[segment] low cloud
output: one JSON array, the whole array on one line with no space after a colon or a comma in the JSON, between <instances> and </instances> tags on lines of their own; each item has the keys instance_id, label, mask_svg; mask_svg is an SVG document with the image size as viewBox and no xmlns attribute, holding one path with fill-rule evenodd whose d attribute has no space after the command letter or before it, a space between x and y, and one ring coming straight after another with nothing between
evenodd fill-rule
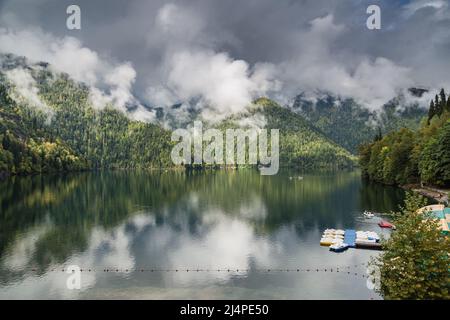
<instances>
[{"instance_id":1,"label":"low cloud","mask_svg":"<svg viewBox=\"0 0 450 320\"><path fill-rule=\"evenodd\" d=\"M94 86L99 82L101 74L110 66L101 61L97 53L83 46L78 39L71 37L57 38L50 34L38 29L34 30L15 30L0 28L0 41L1 45L0 50L5 53L10 53L21 56L24 56L33 61L43 61L48 62L58 71L68 73L73 79L86 83L87 85Z\"/></svg>"},{"instance_id":2,"label":"low cloud","mask_svg":"<svg viewBox=\"0 0 450 320\"><path fill-rule=\"evenodd\" d=\"M304 95L313 99L317 97L318 92L327 92L345 98L352 98L364 106L373 111L377 110L384 104L396 96L403 90L414 84L411 75L411 70L395 63L386 58L380 57L372 59L365 56L354 55L354 62L348 65L340 61L342 57L335 53L333 48L340 36L347 32L345 26L335 24L332 14L311 20L309 30L298 35L301 40L293 58L284 62L276 69L280 71L279 77L283 78L287 84L286 90L291 96L303 91Z\"/></svg>"},{"instance_id":3,"label":"low cloud","mask_svg":"<svg viewBox=\"0 0 450 320\"><path fill-rule=\"evenodd\" d=\"M261 72L257 70L253 72L249 69L249 65L244 60L235 60L231 58L225 53L217 53L209 51L184 51L176 53L170 60L169 65L168 85L172 92L176 92L177 98L181 101L188 101L192 99L199 98L197 105L203 108L202 114L206 119L223 118L231 114L239 112L251 103L253 99L264 94L267 89L267 78Z\"/></svg>"},{"instance_id":4,"label":"low cloud","mask_svg":"<svg viewBox=\"0 0 450 320\"><path fill-rule=\"evenodd\" d=\"M244 128L261 129L265 128L267 124L267 120L265 116L263 114L259 113L255 113L246 117L241 118L236 121L236 124L240 127Z\"/></svg>"},{"instance_id":5,"label":"low cloud","mask_svg":"<svg viewBox=\"0 0 450 320\"><path fill-rule=\"evenodd\" d=\"M251 104L253 100L279 87L278 82L272 78L273 70L271 64L259 63L252 66L244 60L231 57L227 52L214 49L215 41L209 34L204 19L188 7L174 4L167 4L159 9L155 21L155 28L164 36L157 39L151 36L150 41L159 43L163 49L163 63L160 73L161 77L155 84L148 87L146 97L149 102L158 106L168 106L178 103L188 103L195 109L201 110L201 116L207 121L216 121L241 111ZM222 40L228 38L222 34Z\"/></svg>"},{"instance_id":6,"label":"low cloud","mask_svg":"<svg viewBox=\"0 0 450 320\"><path fill-rule=\"evenodd\" d=\"M235 4L222 1L193 0L188 2L155 0L150 2L125 2L117 0L108 0L108 10L103 10L104 3L79 0L84 17L96 14L96 19L89 19L88 31L70 32L60 25L58 14L64 11L64 5L35 4L26 7L21 0L5 0L0 18L10 29L0 29L1 50L25 55L38 60L46 60L78 79L92 85L100 91L93 90L92 99L98 105L112 103L123 109L136 103L132 98L134 94L151 106L161 107L174 118L183 110L193 109L209 120L219 120L228 115L242 111L254 98L265 95L287 105L298 94L302 92L313 99L324 91L343 98L351 97L371 110L379 110L382 105L413 86L437 89L450 86L448 78L450 31L449 6L446 0L413 0L406 2L379 0L382 11L382 29L375 31L366 29L367 5L359 1L320 0L276 3L271 0L260 0L257 5L246 3ZM135 117L148 116L151 120L155 116L142 107ZM110 83L111 74L124 79ZM183 108L171 108L175 104L184 104Z\"/></svg>"},{"instance_id":7,"label":"low cloud","mask_svg":"<svg viewBox=\"0 0 450 320\"><path fill-rule=\"evenodd\" d=\"M439 10L447 8L449 4L447 0L414 0L416 1L412 1L404 6L404 13L403 11L404 16L409 17L417 12L418 10L431 8Z\"/></svg>"},{"instance_id":8,"label":"low cloud","mask_svg":"<svg viewBox=\"0 0 450 320\"><path fill-rule=\"evenodd\" d=\"M75 80L87 84L90 89L90 100L94 107L99 109L103 108L108 104L128 113L132 118L145 121L154 121L154 114L138 103L131 91L136 78L136 72L130 62L120 63L111 62L94 51L83 46L81 42L75 38L69 37L58 38L39 29L33 31L27 30L16 31L3 28L0 31L0 52L13 54L26 57L32 61L44 61L50 63L52 69L69 74ZM22 91L28 88L28 95L36 104L38 100L38 90L31 76L25 78L24 72L19 70L11 75L16 78L20 76L26 80L20 87ZM136 111L128 112L127 105L134 105Z\"/></svg>"},{"instance_id":9,"label":"low cloud","mask_svg":"<svg viewBox=\"0 0 450 320\"><path fill-rule=\"evenodd\" d=\"M47 121L50 122L53 115L52 109L45 104L39 97L39 90L37 87L36 82L30 73L26 70L22 68L17 68L12 70L5 72L6 78L13 84L14 90L12 91L12 95L13 99L20 103L24 103L29 107L35 108L40 111L44 113L47 117Z\"/></svg>"}]
</instances>

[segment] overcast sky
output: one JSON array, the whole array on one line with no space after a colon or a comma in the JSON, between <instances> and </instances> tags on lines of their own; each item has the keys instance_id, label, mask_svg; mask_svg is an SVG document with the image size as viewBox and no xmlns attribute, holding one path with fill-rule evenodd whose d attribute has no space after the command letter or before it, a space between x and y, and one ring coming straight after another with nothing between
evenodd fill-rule
<instances>
[{"instance_id":1,"label":"overcast sky","mask_svg":"<svg viewBox=\"0 0 450 320\"><path fill-rule=\"evenodd\" d=\"M186 0L180 1L66 0L0 0L0 51L11 52L39 60L47 60L60 70L68 72L75 78L101 89L110 88L112 98L118 104L124 104L133 94L149 104L162 106L189 100L197 101L200 106L222 114L236 111L257 96L268 95L284 104L297 93L304 92L313 95L317 90L326 91L345 97L353 97L370 108L376 108L394 96L401 89L416 85L438 88L444 86L450 90L450 5L448 0L261 0ZM82 30L67 30L66 25L66 7L71 4L78 4L81 9ZM381 7L381 30L370 30L366 28L367 7L374 3Z\"/></svg>"}]
</instances>

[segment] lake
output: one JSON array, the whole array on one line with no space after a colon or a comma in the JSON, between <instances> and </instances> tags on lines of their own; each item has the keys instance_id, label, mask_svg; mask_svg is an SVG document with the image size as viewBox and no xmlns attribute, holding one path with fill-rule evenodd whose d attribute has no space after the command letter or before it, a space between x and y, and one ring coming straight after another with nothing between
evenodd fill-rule
<instances>
[{"instance_id":1,"label":"lake","mask_svg":"<svg viewBox=\"0 0 450 320\"><path fill-rule=\"evenodd\" d=\"M379 295L367 287L366 264L378 251L351 249L337 255L318 244L325 228L351 228L388 233L377 226L378 218L366 219L361 216L364 210L383 212L397 210L404 197L403 190L362 181L359 171L302 173L286 170L275 176L261 176L257 171L249 169L236 171L176 172L151 172L131 171L95 172L49 176L12 177L0 182L0 299L61 299L266 299L380 299ZM81 290L69 290L65 284L69 275L63 269L75 264L81 268Z\"/></svg>"}]
</instances>

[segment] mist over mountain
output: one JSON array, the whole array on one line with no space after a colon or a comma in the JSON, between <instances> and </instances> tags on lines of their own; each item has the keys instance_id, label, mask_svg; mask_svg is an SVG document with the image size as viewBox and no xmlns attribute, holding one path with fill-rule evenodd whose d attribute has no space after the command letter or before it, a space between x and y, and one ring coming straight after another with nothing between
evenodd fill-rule
<instances>
[{"instance_id":1,"label":"mist over mountain","mask_svg":"<svg viewBox=\"0 0 450 320\"><path fill-rule=\"evenodd\" d=\"M94 2L81 0L77 2L81 9L82 29L74 31L65 27L67 2L33 2L22 0L0 0L0 52L25 56L35 61L47 61L58 71L68 73L74 80L83 82L92 87L91 100L99 105L110 103L121 109L137 106L136 118L146 121L154 121L156 114L150 111L154 108L167 115L168 126L175 119L189 118L191 113L200 114L209 121L220 121L232 114L240 113L255 99L266 96L286 106L302 91L309 97L318 98L317 91L328 92L343 99L351 99L374 113L403 91L413 87L441 88L450 86L446 70L450 69L448 57L448 45L450 37L449 1L431 1L414 0L400 1L382 0L377 2L382 10L382 29L378 31L368 30L366 24L368 4L360 1L323 0L278 2L269 0L262 0L257 3L236 1L166 1L160 0L127 2L116 0Z\"/></svg>"},{"instance_id":2,"label":"mist over mountain","mask_svg":"<svg viewBox=\"0 0 450 320\"><path fill-rule=\"evenodd\" d=\"M29 173L109 168L165 168L174 167L169 155L175 143L171 141L171 131L167 128L172 125L191 127L193 120L204 120L205 128L212 127L222 129L237 128L280 129L280 166L296 167L304 169L321 168L347 168L356 165L356 158L349 152L328 138L301 116L267 98L261 98L256 100L240 113L231 114L220 121L208 121L193 108L182 111L189 117L182 119L173 116L183 105L173 105L173 113L165 113L166 109L159 109L145 106L139 102L135 105L129 104L126 109L119 108L111 101L99 106L92 95L98 89L73 79L69 75L55 71L50 63L42 62L30 62L25 58L9 54L0 56L0 171L9 174L25 174ZM151 122L136 120L136 114L140 108L155 115ZM109 92L99 92L108 96Z\"/></svg>"},{"instance_id":3,"label":"mist over mountain","mask_svg":"<svg viewBox=\"0 0 450 320\"><path fill-rule=\"evenodd\" d=\"M418 88L411 88L408 92L414 91L416 98L421 98L423 102L413 100L411 96L407 97L403 94L394 98L379 109L373 111L358 103L353 98L340 98L328 93L318 93L318 98L310 99L301 94L296 97L291 107L292 110L308 119L311 124L322 132L328 137L351 152L355 154L357 153L358 146L373 139L380 130L383 135L403 127L414 129L418 128L423 118L427 113L427 106L423 106L427 98L424 93L428 93L428 89Z\"/></svg>"}]
</instances>

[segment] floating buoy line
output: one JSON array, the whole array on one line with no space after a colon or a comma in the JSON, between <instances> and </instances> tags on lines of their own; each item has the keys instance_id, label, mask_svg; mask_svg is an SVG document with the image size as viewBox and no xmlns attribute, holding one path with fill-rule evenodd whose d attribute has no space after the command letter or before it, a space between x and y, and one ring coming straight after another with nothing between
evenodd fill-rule
<instances>
[{"instance_id":1,"label":"floating buoy line","mask_svg":"<svg viewBox=\"0 0 450 320\"><path fill-rule=\"evenodd\" d=\"M127 269L119 268L80 268L80 272L93 273L141 273L145 272L156 273L166 273L170 272L175 273L246 273L250 272L265 273L301 273L299 272L308 273L338 273L368 278L369 274L359 272L353 269L358 268L363 266L367 266L367 263L361 263L359 264L342 266L338 266L315 268L311 267L305 268L306 267L290 268L259 268L255 269L241 268L131 268ZM59 272L66 273L73 269L65 268L54 268L47 271L54 272ZM33 271L38 271L38 269L30 269Z\"/></svg>"}]
</instances>

